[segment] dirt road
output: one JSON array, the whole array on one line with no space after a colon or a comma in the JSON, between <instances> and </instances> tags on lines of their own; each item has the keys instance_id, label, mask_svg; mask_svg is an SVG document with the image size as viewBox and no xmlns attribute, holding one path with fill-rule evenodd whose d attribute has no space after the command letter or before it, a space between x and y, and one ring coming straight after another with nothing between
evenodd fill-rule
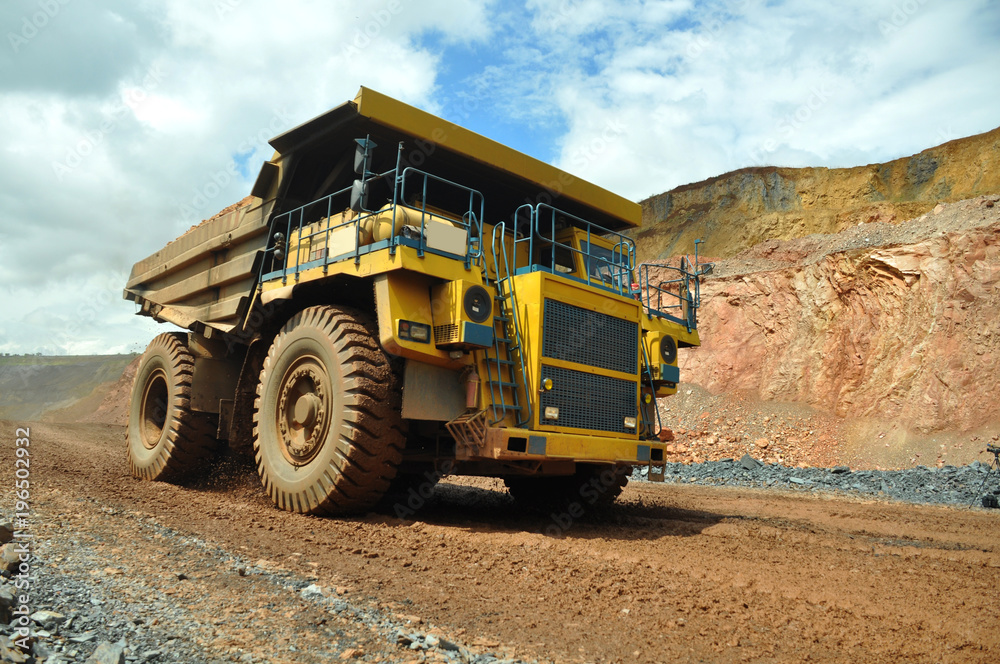
<instances>
[{"instance_id":1,"label":"dirt road","mask_svg":"<svg viewBox=\"0 0 1000 664\"><path fill-rule=\"evenodd\" d=\"M1000 655L997 600L1000 587L1000 519L996 513L722 488L630 484L617 507L586 516L523 514L500 489L484 479L445 482L411 520L400 521L391 512L329 521L280 512L270 505L245 459L228 460L214 477L186 487L141 482L128 475L122 427L38 424L31 426L34 522L41 536L99 554L100 563L137 605L165 593L211 630L196 638L208 657L235 651L258 653L268 661L329 661L323 652L338 652L317 625L331 625L294 596L286 607L250 593L253 575L229 574L209 551L226 552L315 584L356 603L439 630L442 637L502 656L562 662L881 662L986 662ZM0 512L12 511L14 423L1 422ZM370 635L359 649L369 661L406 662L423 656ZM178 564L189 571L183 584L175 576Z\"/></svg>"}]
</instances>

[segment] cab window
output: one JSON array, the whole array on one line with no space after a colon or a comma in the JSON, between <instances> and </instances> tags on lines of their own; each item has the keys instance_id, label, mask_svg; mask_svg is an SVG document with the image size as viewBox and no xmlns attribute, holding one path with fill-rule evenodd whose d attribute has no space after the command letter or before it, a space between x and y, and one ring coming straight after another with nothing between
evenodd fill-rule
<instances>
[{"instance_id":1,"label":"cab window","mask_svg":"<svg viewBox=\"0 0 1000 664\"><path fill-rule=\"evenodd\" d=\"M586 272L592 280L601 281L607 283L612 283L615 275L621 275L622 269L623 257L620 253L616 255L612 250L586 241L580 242Z\"/></svg>"}]
</instances>

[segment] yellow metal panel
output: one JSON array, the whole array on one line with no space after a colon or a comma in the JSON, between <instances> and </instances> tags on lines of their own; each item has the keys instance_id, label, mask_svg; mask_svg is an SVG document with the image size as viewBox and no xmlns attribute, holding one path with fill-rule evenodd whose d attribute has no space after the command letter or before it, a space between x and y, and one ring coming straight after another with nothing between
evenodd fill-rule
<instances>
[{"instance_id":1,"label":"yellow metal panel","mask_svg":"<svg viewBox=\"0 0 1000 664\"><path fill-rule=\"evenodd\" d=\"M688 330L686 326L664 318L653 317L642 315L642 327L644 331L647 331L670 335L680 342L683 342L692 346L700 346L700 339L697 329Z\"/></svg>"},{"instance_id":2,"label":"yellow metal panel","mask_svg":"<svg viewBox=\"0 0 1000 664\"><path fill-rule=\"evenodd\" d=\"M432 329L433 321L430 290L435 280L418 274L397 271L379 275L375 278L376 300L380 341L388 353L452 369L460 369L471 360L465 355L457 359L451 358L448 352L436 348L431 335L426 343L398 338L399 321L404 320L424 324Z\"/></svg>"},{"instance_id":3,"label":"yellow metal panel","mask_svg":"<svg viewBox=\"0 0 1000 664\"><path fill-rule=\"evenodd\" d=\"M398 246L395 254L391 255L388 248L361 255L358 263L351 259L312 268L299 272L297 282L291 272L288 277L288 282L303 283L339 275L363 277L401 270L406 270L434 277L441 280L452 280L463 279L480 285L482 281L481 273L478 268L464 268L464 262L428 253L421 257L417 255L417 250L411 247ZM262 283L262 290L266 292L278 289L288 285L279 277Z\"/></svg>"},{"instance_id":4,"label":"yellow metal panel","mask_svg":"<svg viewBox=\"0 0 1000 664\"><path fill-rule=\"evenodd\" d=\"M595 375L607 376L624 380L635 381L639 379L636 373L626 373L604 369L583 364L576 363L569 361L547 357L542 360L541 364L549 366L558 367Z\"/></svg>"},{"instance_id":5,"label":"yellow metal panel","mask_svg":"<svg viewBox=\"0 0 1000 664\"><path fill-rule=\"evenodd\" d=\"M613 216L632 227L641 226L641 207L636 203L478 134L362 86L355 100L360 114L378 123L444 146L448 149L468 156L490 166L535 183L544 189L575 200Z\"/></svg>"},{"instance_id":6,"label":"yellow metal panel","mask_svg":"<svg viewBox=\"0 0 1000 664\"><path fill-rule=\"evenodd\" d=\"M636 382L636 404L638 409L640 385L637 365L636 373L623 373L565 361L542 357L544 299L550 298L590 310L638 323L641 316L641 307L637 301L578 283L568 278L543 272L533 272L515 276L514 281L518 299L524 355L529 375L527 394L531 401L534 426L540 431L584 433L601 440L607 440L602 436L595 436L591 430L569 428L545 421L539 409L539 379L543 363L549 365ZM633 434L620 434L608 433L607 436L621 436L626 439L637 440L639 431Z\"/></svg>"},{"instance_id":7,"label":"yellow metal panel","mask_svg":"<svg viewBox=\"0 0 1000 664\"><path fill-rule=\"evenodd\" d=\"M640 445L652 449L665 450L665 445L657 442L643 441L621 437L602 437L591 435L567 432L561 433L543 433L521 429L511 428L503 431L501 436L487 436L487 445L483 453L489 458L509 460L524 459L570 459L578 461L609 462L618 462L634 464L647 463L639 458L638 449ZM511 437L527 437L544 435L546 443L545 455L534 455L522 452L512 452L506 448L506 441Z\"/></svg>"}]
</instances>

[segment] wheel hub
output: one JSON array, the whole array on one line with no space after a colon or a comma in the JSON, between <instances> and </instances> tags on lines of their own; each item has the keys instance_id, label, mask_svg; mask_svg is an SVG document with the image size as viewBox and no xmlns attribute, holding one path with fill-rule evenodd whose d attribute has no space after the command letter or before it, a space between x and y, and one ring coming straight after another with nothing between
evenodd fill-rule
<instances>
[{"instance_id":1,"label":"wheel hub","mask_svg":"<svg viewBox=\"0 0 1000 664\"><path fill-rule=\"evenodd\" d=\"M161 369L155 369L147 379L141 400L141 410L139 420L140 439L144 447L148 450L154 449L160 441L167 417L169 392L167 385L167 377L165 371Z\"/></svg>"},{"instance_id":2,"label":"wheel hub","mask_svg":"<svg viewBox=\"0 0 1000 664\"><path fill-rule=\"evenodd\" d=\"M292 424L304 427L311 427L316 421L316 416L321 405L318 397L314 394L303 394L295 403L292 420Z\"/></svg>"},{"instance_id":3,"label":"wheel hub","mask_svg":"<svg viewBox=\"0 0 1000 664\"><path fill-rule=\"evenodd\" d=\"M287 372L282 384L277 411L277 426L283 454L293 465L304 465L310 462L322 446L328 426L329 398L329 380L327 374L314 358L305 358Z\"/></svg>"}]
</instances>

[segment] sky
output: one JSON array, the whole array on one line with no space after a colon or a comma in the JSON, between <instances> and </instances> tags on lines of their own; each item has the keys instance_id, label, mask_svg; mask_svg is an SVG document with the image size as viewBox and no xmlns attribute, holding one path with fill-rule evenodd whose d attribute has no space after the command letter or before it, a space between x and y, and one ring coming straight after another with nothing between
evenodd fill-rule
<instances>
[{"instance_id":1,"label":"sky","mask_svg":"<svg viewBox=\"0 0 1000 664\"><path fill-rule=\"evenodd\" d=\"M995 0L745 0L726 2L683 0L407 0L274 2L270 0L3 0L0 17L0 353L86 354L138 352L165 327L135 313L135 305L121 298L130 267L192 226L248 194L262 162L273 155L266 140L351 98L364 85L436 114L634 200L751 165L844 167L885 161L1000 126L1000 3Z\"/></svg>"}]
</instances>

